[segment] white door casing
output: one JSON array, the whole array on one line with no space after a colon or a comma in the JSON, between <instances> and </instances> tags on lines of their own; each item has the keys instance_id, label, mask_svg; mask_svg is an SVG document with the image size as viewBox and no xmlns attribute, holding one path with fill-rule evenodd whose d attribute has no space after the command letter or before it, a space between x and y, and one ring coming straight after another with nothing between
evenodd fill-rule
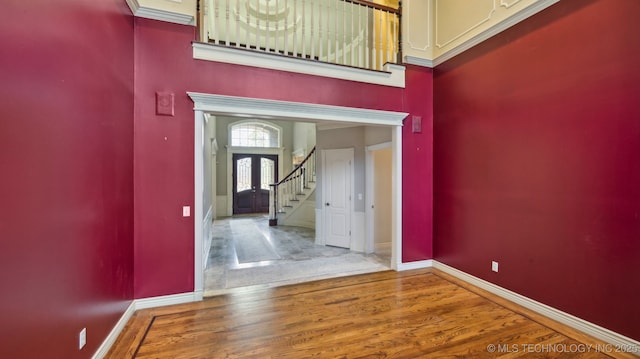
<instances>
[{"instance_id":1,"label":"white door casing","mask_svg":"<svg viewBox=\"0 0 640 359\"><path fill-rule=\"evenodd\" d=\"M322 203L323 207L325 220L324 225L325 244L328 245L346 248L350 248L351 244L351 220L353 209L353 171L354 149L351 148L347 149L330 149L322 150L323 156L322 178L323 188L323 199Z\"/></svg>"},{"instance_id":2,"label":"white door casing","mask_svg":"<svg viewBox=\"0 0 640 359\"><path fill-rule=\"evenodd\" d=\"M316 104L221 95L208 93L186 92L194 103L194 201L193 217L198 218L202 217L203 207L202 200L198 198L203 188L204 177L202 171L203 156L201 148L202 144L202 123L204 119L204 113L227 116L260 117L317 121L335 121L387 126L392 126L393 169L392 174L393 181L392 228L392 258L391 265L393 269L399 269L402 264L402 132L403 120L409 113ZM201 221L194 221L194 298L201 299L204 285L204 278L203 263L201 254L203 249L203 230Z\"/></svg>"}]
</instances>

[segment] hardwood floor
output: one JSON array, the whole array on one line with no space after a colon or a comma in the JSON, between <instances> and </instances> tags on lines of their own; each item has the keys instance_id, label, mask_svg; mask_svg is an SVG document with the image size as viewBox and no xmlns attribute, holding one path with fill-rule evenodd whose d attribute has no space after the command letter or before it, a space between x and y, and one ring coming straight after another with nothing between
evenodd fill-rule
<instances>
[{"instance_id":1,"label":"hardwood floor","mask_svg":"<svg viewBox=\"0 0 640 359\"><path fill-rule=\"evenodd\" d=\"M598 341L467 284L436 270L427 269L403 272L388 271L259 290L238 290L231 293L206 299L202 302L137 311L130 320L106 358L403 358L596 358L625 357L596 351Z\"/></svg>"}]
</instances>

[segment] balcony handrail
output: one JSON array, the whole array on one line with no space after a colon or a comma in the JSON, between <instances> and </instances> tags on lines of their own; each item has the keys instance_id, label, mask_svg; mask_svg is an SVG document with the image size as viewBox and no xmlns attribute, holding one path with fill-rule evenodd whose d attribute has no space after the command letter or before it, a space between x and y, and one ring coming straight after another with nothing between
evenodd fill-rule
<instances>
[{"instance_id":1,"label":"balcony handrail","mask_svg":"<svg viewBox=\"0 0 640 359\"><path fill-rule=\"evenodd\" d=\"M375 3L370 1L362 0L338 0L341 1L356 4L365 6L370 8L384 11L392 13L399 15L401 14L401 8L395 8Z\"/></svg>"}]
</instances>

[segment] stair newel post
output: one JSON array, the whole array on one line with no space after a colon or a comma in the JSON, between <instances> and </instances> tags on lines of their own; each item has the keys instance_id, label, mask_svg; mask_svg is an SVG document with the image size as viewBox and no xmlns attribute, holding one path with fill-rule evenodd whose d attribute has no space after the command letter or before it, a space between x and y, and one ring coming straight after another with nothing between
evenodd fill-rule
<instances>
[{"instance_id":1,"label":"stair newel post","mask_svg":"<svg viewBox=\"0 0 640 359\"><path fill-rule=\"evenodd\" d=\"M276 226L277 224L277 213L278 203L277 199L278 199L277 191L278 185L276 184L270 184L269 203L270 203L269 208L269 225L272 226Z\"/></svg>"}]
</instances>

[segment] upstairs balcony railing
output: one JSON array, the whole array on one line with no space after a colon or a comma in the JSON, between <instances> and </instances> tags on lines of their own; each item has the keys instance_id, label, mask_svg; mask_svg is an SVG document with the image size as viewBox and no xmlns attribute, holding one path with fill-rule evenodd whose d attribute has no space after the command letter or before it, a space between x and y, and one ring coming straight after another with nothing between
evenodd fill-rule
<instances>
[{"instance_id":1,"label":"upstairs balcony railing","mask_svg":"<svg viewBox=\"0 0 640 359\"><path fill-rule=\"evenodd\" d=\"M204 23L208 42L219 45L253 50L374 70L381 70L386 62L397 63L400 52L400 6L387 6L361 0L205 0Z\"/></svg>"}]
</instances>

